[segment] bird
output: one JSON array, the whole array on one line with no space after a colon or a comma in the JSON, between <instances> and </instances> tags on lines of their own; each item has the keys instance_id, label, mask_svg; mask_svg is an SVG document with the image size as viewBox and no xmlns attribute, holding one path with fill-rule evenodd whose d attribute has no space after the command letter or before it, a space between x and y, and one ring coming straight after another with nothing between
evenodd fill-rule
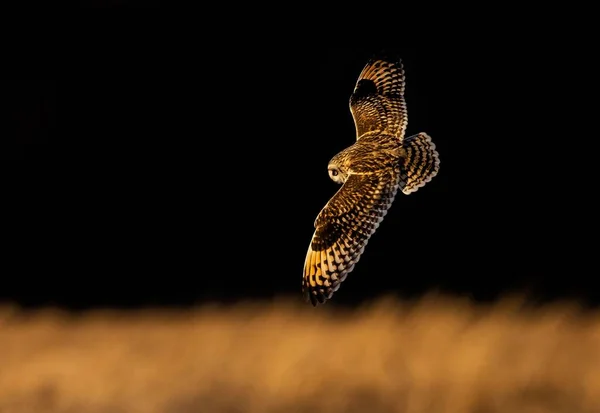
<instances>
[{"instance_id":1,"label":"bird","mask_svg":"<svg viewBox=\"0 0 600 413\"><path fill-rule=\"evenodd\" d=\"M371 55L359 75L349 99L349 104L356 133L355 142L332 157L328 164L329 178L341 186L321 210L314 221L315 230L308 248L303 269L302 292L305 300L315 307L328 301L353 269L362 255L369 240L381 223L392 204L398 191L406 195L412 194L429 182L438 174L440 163L439 154L430 136L424 132L405 137L407 125L407 107L404 96L405 88L404 63L397 53L382 50Z\"/></svg>"}]
</instances>

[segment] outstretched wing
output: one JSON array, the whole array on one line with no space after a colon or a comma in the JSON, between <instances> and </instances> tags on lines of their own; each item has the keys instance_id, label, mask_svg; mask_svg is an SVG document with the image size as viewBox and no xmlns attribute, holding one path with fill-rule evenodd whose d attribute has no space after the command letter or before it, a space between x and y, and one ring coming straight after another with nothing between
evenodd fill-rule
<instances>
[{"instance_id":1,"label":"outstretched wing","mask_svg":"<svg viewBox=\"0 0 600 413\"><path fill-rule=\"evenodd\" d=\"M404 92L405 79L403 66L400 59L383 53L374 56L369 60L360 74L353 92L350 98L350 108L354 121L358 140L366 133L370 132L391 134L402 141L407 124L407 111L405 101L403 96Z\"/></svg>"},{"instance_id":2,"label":"outstretched wing","mask_svg":"<svg viewBox=\"0 0 600 413\"><path fill-rule=\"evenodd\" d=\"M316 229L310 244L304 264L303 291L305 298L315 306L326 301L339 289L340 284L353 269L369 240L383 219L392 203L398 189L400 171L389 170L366 175L351 175L334 196L320 212L315 222Z\"/></svg>"}]
</instances>

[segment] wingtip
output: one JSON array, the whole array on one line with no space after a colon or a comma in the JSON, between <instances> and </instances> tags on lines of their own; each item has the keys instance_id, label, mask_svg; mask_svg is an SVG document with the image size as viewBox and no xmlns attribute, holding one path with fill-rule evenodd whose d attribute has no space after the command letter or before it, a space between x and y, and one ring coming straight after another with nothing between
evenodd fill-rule
<instances>
[{"instance_id":1,"label":"wingtip","mask_svg":"<svg viewBox=\"0 0 600 413\"><path fill-rule=\"evenodd\" d=\"M327 300L327 297L323 294L316 290L309 288L305 288L303 292L304 300L306 302L311 304L313 308L314 307L325 304Z\"/></svg>"},{"instance_id":2,"label":"wingtip","mask_svg":"<svg viewBox=\"0 0 600 413\"><path fill-rule=\"evenodd\" d=\"M309 303L313 306L311 307L315 307L319 304L318 303L315 296L311 294L309 289L304 288L303 291L303 298L305 303Z\"/></svg>"}]
</instances>

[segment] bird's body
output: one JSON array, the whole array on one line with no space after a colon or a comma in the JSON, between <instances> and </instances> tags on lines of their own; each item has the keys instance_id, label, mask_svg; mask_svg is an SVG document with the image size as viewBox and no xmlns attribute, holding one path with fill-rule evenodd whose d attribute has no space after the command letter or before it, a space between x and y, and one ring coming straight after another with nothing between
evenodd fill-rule
<instances>
[{"instance_id":1,"label":"bird's body","mask_svg":"<svg viewBox=\"0 0 600 413\"><path fill-rule=\"evenodd\" d=\"M381 54L373 57L362 71L350 99L350 107L356 127L356 142L333 157L328 166L330 178L335 182L343 185L321 211L315 221L315 231L308 250L304 266L303 283L303 292L313 305L323 303L333 295L358 261L368 241L383 219L395 198L398 190L408 195L427 183L436 175L439 168L439 157L429 135L422 133L404 138L407 121L407 112L404 97L404 71L399 59Z\"/></svg>"}]
</instances>

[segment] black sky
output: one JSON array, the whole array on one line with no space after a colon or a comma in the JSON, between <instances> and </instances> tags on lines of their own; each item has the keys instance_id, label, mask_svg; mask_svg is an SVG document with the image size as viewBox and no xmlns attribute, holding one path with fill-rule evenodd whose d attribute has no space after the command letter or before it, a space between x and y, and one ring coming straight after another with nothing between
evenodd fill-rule
<instances>
[{"instance_id":1,"label":"black sky","mask_svg":"<svg viewBox=\"0 0 600 413\"><path fill-rule=\"evenodd\" d=\"M122 41L97 41L80 51L71 68L46 79L5 80L13 145L4 152L12 173L1 194L10 211L6 215L8 247L3 250L2 299L28 304L56 304L80 307L95 306L188 305L208 300L248 299L300 294L302 266L316 215L338 188L327 176L328 159L354 141L354 126L347 102L357 77L375 47L333 47L305 43L283 47L251 41L216 47L200 47L192 41L154 42L140 36ZM513 46L484 49L473 46L423 48L408 44L391 44L403 58L407 77L408 135L424 131L432 136L441 157L440 175L412 196L399 195L356 267L335 296L335 303L352 304L387 293L413 298L433 289L490 301L508 292L528 292L534 300L569 298L598 304L596 254L597 250L592 151L595 142L587 127L589 83L586 58L569 48Z\"/></svg>"}]
</instances>

